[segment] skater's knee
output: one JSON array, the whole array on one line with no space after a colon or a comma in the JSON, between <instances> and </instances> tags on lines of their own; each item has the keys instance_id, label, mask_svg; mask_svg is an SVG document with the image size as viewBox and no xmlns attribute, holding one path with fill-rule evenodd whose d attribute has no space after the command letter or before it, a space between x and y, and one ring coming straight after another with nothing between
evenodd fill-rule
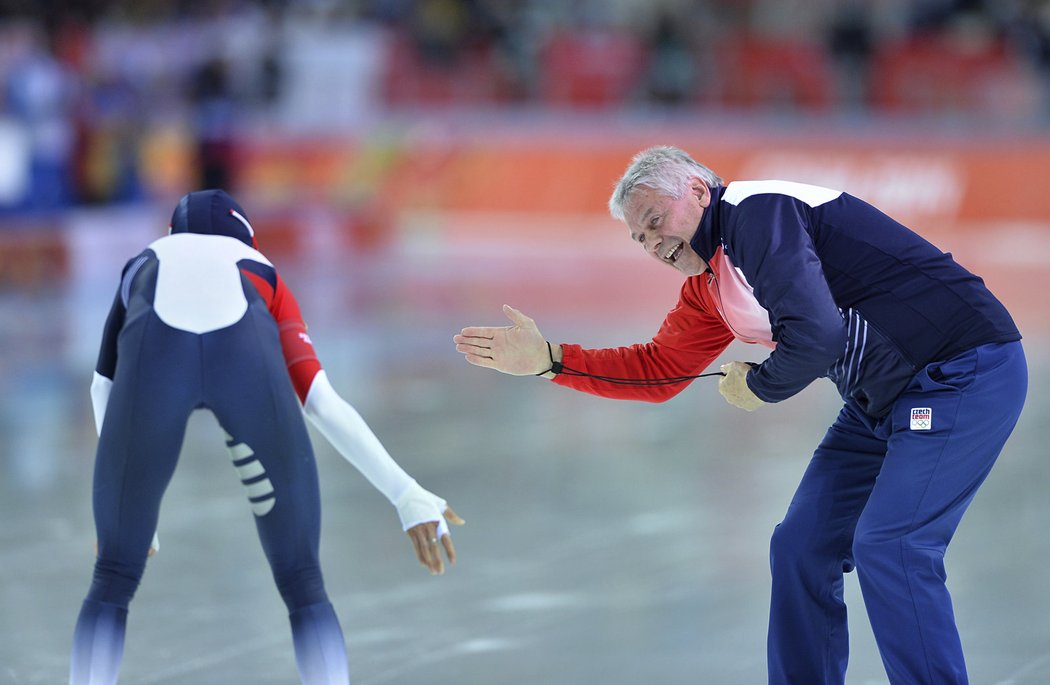
<instances>
[{"instance_id":1,"label":"skater's knee","mask_svg":"<svg viewBox=\"0 0 1050 685\"><path fill-rule=\"evenodd\" d=\"M133 597L141 580L145 567L144 563L128 563L99 557L96 561L91 588L88 595L89 600L100 602L126 608Z\"/></svg>"},{"instance_id":2,"label":"skater's knee","mask_svg":"<svg viewBox=\"0 0 1050 685\"><path fill-rule=\"evenodd\" d=\"M274 573L278 591L290 611L316 604L320 604L328 601L320 566L312 565Z\"/></svg>"}]
</instances>

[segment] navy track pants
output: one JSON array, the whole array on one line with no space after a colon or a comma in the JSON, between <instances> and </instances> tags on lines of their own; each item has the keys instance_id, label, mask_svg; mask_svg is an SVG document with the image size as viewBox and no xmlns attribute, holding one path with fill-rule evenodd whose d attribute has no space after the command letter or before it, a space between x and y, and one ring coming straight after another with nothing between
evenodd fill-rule
<instances>
[{"instance_id":1,"label":"navy track pants","mask_svg":"<svg viewBox=\"0 0 1050 685\"><path fill-rule=\"evenodd\" d=\"M1027 367L1020 342L982 346L944 362L930 364L916 375L885 417L877 421L863 414L854 403L847 403L817 449L782 522L775 528L771 543L772 590L768 642L769 683L776 684L820 685L844 683L848 654L847 616L843 596L843 574L855 567L871 626L890 682L896 685L943 685L967 683L966 668L946 581L943 557L962 516L993 465L1020 415L1027 389Z\"/></svg>"}]
</instances>

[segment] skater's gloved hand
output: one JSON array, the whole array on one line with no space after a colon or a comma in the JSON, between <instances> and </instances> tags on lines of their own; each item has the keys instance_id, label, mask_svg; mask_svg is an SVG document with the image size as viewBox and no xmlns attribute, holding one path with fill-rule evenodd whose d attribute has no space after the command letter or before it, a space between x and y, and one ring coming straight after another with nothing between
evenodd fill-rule
<instances>
[{"instance_id":1,"label":"skater's gloved hand","mask_svg":"<svg viewBox=\"0 0 1050 685\"><path fill-rule=\"evenodd\" d=\"M454 564L456 559L455 551L447 524L460 525L466 523L448 505L445 500L426 490L413 481L395 503L403 528L407 533L411 540L419 562L433 574L443 574L444 564L438 545L439 540L443 547L450 564Z\"/></svg>"},{"instance_id":2,"label":"skater's gloved hand","mask_svg":"<svg viewBox=\"0 0 1050 685\"><path fill-rule=\"evenodd\" d=\"M725 375L719 380L719 391L730 404L748 411L753 411L764 404L747 386L746 377L751 365L745 362L734 361L719 367Z\"/></svg>"}]
</instances>

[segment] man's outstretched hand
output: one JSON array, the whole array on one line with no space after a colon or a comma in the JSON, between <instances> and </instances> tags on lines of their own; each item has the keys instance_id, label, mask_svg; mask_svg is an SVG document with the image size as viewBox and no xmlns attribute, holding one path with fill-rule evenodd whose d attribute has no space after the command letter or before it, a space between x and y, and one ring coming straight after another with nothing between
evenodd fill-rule
<instances>
[{"instance_id":1,"label":"man's outstretched hand","mask_svg":"<svg viewBox=\"0 0 1050 685\"><path fill-rule=\"evenodd\" d=\"M464 354L466 361L474 365L490 368L512 375L535 375L543 373L551 367L551 359L545 339L532 319L507 304L502 309L513 325L501 327L467 327L453 337L456 350ZM560 361L560 349L554 346L558 353L554 359Z\"/></svg>"}]
</instances>

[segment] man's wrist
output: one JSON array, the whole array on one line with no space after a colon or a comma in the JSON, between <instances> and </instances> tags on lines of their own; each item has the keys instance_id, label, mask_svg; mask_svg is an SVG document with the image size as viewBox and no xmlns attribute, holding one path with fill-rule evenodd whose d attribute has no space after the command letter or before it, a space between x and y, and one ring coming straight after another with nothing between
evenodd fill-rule
<instances>
[{"instance_id":1,"label":"man's wrist","mask_svg":"<svg viewBox=\"0 0 1050 685\"><path fill-rule=\"evenodd\" d=\"M550 366L546 370L536 374L535 375L550 379L552 379L562 371L562 365L561 361L562 355L561 345L553 346L549 341L545 341L547 348ZM555 346L558 349L555 351Z\"/></svg>"}]
</instances>

